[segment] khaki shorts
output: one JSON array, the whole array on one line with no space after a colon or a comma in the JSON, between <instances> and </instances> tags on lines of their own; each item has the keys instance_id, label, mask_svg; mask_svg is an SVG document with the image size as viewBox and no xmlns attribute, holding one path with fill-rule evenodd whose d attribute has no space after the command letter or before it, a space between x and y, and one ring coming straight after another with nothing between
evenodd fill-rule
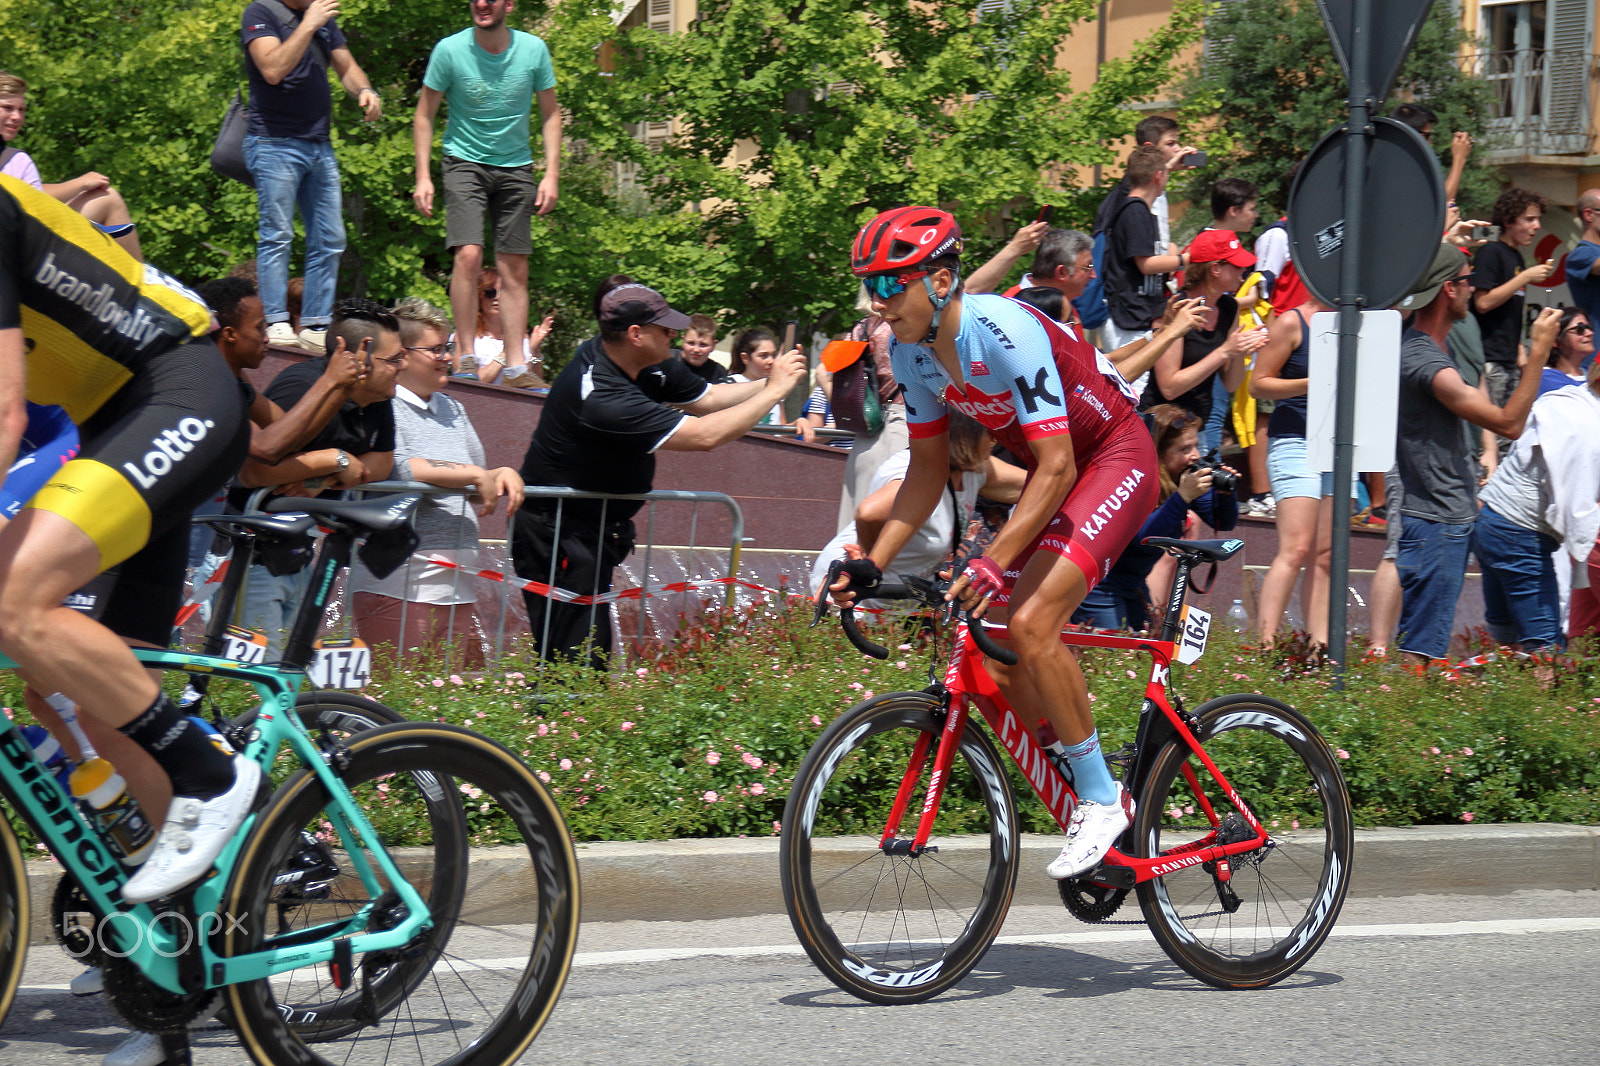
<instances>
[{"instance_id":1,"label":"khaki shorts","mask_svg":"<svg viewBox=\"0 0 1600 1066\"><path fill-rule=\"evenodd\" d=\"M522 167L497 167L472 162L446 155L443 161L447 248L452 250L465 245L484 245L485 217L492 223L494 249L497 253L527 255L532 251L531 222L535 209L538 187L531 165Z\"/></svg>"}]
</instances>

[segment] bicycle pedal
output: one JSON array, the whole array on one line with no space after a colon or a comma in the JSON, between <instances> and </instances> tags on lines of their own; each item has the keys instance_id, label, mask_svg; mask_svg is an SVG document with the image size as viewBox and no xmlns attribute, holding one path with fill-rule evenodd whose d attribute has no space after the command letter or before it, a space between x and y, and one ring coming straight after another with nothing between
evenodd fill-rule
<instances>
[{"instance_id":1,"label":"bicycle pedal","mask_svg":"<svg viewBox=\"0 0 1600 1066\"><path fill-rule=\"evenodd\" d=\"M1103 754L1103 757L1108 764L1120 767L1125 770L1130 767L1137 753L1137 748L1132 742L1124 744L1118 751Z\"/></svg>"}]
</instances>

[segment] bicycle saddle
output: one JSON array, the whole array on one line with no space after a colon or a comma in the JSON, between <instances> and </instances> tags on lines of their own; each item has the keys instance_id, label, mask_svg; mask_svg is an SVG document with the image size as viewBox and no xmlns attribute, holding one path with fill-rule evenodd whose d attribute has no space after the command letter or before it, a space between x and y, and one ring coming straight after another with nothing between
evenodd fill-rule
<instances>
[{"instance_id":1,"label":"bicycle saddle","mask_svg":"<svg viewBox=\"0 0 1600 1066\"><path fill-rule=\"evenodd\" d=\"M309 530L315 522L311 515L306 513L304 508L294 508L298 513L277 515L259 514L214 514L193 516L191 520L194 524L206 524L226 534L240 528L252 530L264 534L288 537L297 536Z\"/></svg>"},{"instance_id":2,"label":"bicycle saddle","mask_svg":"<svg viewBox=\"0 0 1600 1066\"><path fill-rule=\"evenodd\" d=\"M1189 541L1162 537L1148 537L1141 542L1143 545L1162 549L1176 556L1192 558L1199 561L1219 562L1233 556L1244 546L1244 542L1238 538Z\"/></svg>"},{"instance_id":3,"label":"bicycle saddle","mask_svg":"<svg viewBox=\"0 0 1600 1066\"><path fill-rule=\"evenodd\" d=\"M280 514L300 512L349 524L368 532L381 533L409 526L422 496L416 493L375 497L368 500L350 501L327 499L291 497L278 497L267 502L265 509L268 513Z\"/></svg>"}]
</instances>

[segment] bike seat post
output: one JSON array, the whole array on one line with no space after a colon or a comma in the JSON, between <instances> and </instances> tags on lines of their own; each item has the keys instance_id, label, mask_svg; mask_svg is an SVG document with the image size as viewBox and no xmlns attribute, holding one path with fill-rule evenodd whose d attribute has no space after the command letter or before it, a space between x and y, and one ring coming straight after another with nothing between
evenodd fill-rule
<instances>
[{"instance_id":1,"label":"bike seat post","mask_svg":"<svg viewBox=\"0 0 1600 1066\"><path fill-rule=\"evenodd\" d=\"M313 564L313 578L296 614L281 661L283 667L304 671L315 656L315 645L338 574L349 563L355 532L343 523L323 519L333 529L323 539Z\"/></svg>"},{"instance_id":2,"label":"bike seat post","mask_svg":"<svg viewBox=\"0 0 1600 1066\"><path fill-rule=\"evenodd\" d=\"M254 561L256 535L248 530L236 530L223 533L230 542L229 568L216 595L202 648L203 654L221 656L224 647L226 630L231 622L250 569Z\"/></svg>"},{"instance_id":3,"label":"bike seat post","mask_svg":"<svg viewBox=\"0 0 1600 1066\"><path fill-rule=\"evenodd\" d=\"M1176 641L1180 630L1183 609L1191 570L1199 561L1197 557L1179 553L1167 610L1161 632L1161 640L1166 641Z\"/></svg>"}]
</instances>

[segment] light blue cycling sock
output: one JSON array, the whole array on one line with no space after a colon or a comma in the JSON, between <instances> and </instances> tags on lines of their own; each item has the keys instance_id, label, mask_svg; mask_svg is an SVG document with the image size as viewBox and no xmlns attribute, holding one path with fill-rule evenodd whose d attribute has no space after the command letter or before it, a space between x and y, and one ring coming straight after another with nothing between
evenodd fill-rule
<instances>
[{"instance_id":1,"label":"light blue cycling sock","mask_svg":"<svg viewBox=\"0 0 1600 1066\"><path fill-rule=\"evenodd\" d=\"M1109 806L1117 803L1119 796L1118 788L1102 755L1097 730L1085 740L1075 745L1064 745L1065 755L1072 772L1073 786L1080 799Z\"/></svg>"}]
</instances>

